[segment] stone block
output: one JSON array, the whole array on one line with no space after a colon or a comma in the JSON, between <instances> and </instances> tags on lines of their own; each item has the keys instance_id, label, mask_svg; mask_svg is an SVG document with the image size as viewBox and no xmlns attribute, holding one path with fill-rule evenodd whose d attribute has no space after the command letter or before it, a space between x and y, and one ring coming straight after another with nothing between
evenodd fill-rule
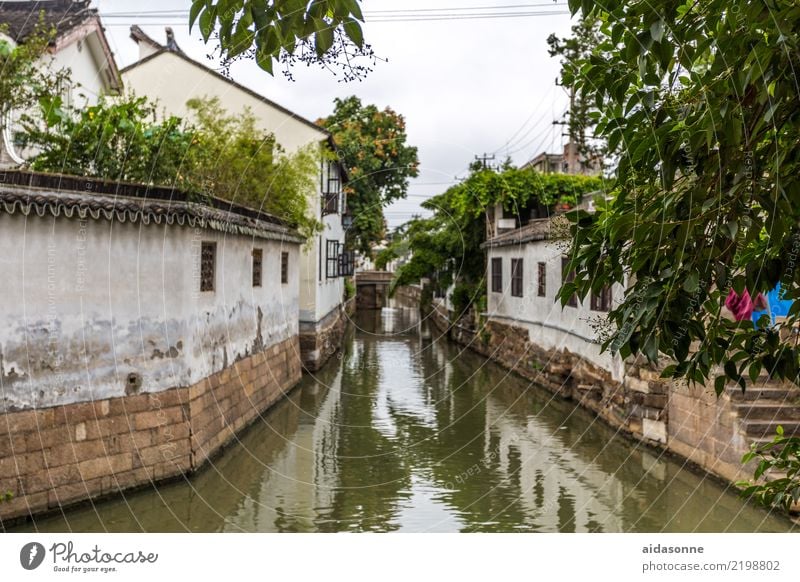
<instances>
[{"instance_id":1,"label":"stone block","mask_svg":"<svg viewBox=\"0 0 800 582\"><path fill-rule=\"evenodd\" d=\"M645 393L650 393L650 387L648 382L637 378L629 377L625 379L625 385L628 389L636 392Z\"/></svg>"},{"instance_id":2,"label":"stone block","mask_svg":"<svg viewBox=\"0 0 800 582\"><path fill-rule=\"evenodd\" d=\"M642 419L642 433L645 438L658 442L666 444L667 440L667 430L666 423L660 421L648 419Z\"/></svg>"}]
</instances>

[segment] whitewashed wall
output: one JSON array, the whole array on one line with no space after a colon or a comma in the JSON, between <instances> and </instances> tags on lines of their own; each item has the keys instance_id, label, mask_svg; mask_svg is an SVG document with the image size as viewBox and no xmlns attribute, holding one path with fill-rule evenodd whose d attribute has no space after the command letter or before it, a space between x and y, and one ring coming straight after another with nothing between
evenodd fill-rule
<instances>
[{"instance_id":1,"label":"whitewashed wall","mask_svg":"<svg viewBox=\"0 0 800 582\"><path fill-rule=\"evenodd\" d=\"M511 323L528 329L531 342L547 349L566 349L611 372L615 379L622 380L624 368L621 359L607 352L601 353L597 330L597 324L606 318L604 313L591 310L589 298L579 299L578 307L562 306L555 296L562 283L561 259L562 252L553 241L543 240L524 244L490 248L487 255L488 316L504 323ZM523 298L511 296L511 258L523 258ZM503 293L491 292L491 258L502 258L503 276ZM546 293L544 297L537 296L538 262L546 262ZM612 289L612 299L615 306L623 297L623 288L616 284Z\"/></svg>"},{"instance_id":2,"label":"whitewashed wall","mask_svg":"<svg viewBox=\"0 0 800 582\"><path fill-rule=\"evenodd\" d=\"M259 128L274 134L278 143L289 153L311 144L318 144L328 139L326 132L236 86L216 73L171 52L164 52L122 71L126 89L156 100L166 113L184 117L190 115L185 103L192 98L219 97L224 108L230 113L239 113L249 108L255 117ZM299 267L301 271L299 318L305 322L318 322L342 302L344 281L340 278L328 279L325 275L325 239L344 241L341 213L321 217L321 197L323 176L320 176L319 187L309 203L313 214L324 224L324 232L304 245Z\"/></svg>"},{"instance_id":3,"label":"whitewashed wall","mask_svg":"<svg viewBox=\"0 0 800 582\"><path fill-rule=\"evenodd\" d=\"M0 213L0 268L4 274L0 286L4 306L0 310L0 384L3 409L47 406L123 395L129 373L141 375L143 393L192 384L251 353L260 345L267 346L297 335L299 245L196 228L46 217L42 218ZM214 292L199 292L200 246L202 241L217 241L216 286ZM252 248L263 248L263 286L252 287ZM280 252L289 252L289 282L282 285L280 274Z\"/></svg>"}]
</instances>

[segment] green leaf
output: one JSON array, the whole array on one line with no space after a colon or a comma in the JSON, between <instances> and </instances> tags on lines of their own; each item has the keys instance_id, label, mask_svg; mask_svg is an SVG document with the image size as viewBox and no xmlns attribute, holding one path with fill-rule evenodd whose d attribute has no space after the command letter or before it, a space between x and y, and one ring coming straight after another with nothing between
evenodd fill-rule
<instances>
[{"instance_id":1,"label":"green leaf","mask_svg":"<svg viewBox=\"0 0 800 582\"><path fill-rule=\"evenodd\" d=\"M262 50L256 50L256 62L259 67L263 70L267 72L271 75L273 74L273 59L272 55Z\"/></svg>"},{"instance_id":2,"label":"green leaf","mask_svg":"<svg viewBox=\"0 0 800 582\"><path fill-rule=\"evenodd\" d=\"M209 39L214 30L216 19L214 9L206 9L201 14L199 20L199 28L204 42L208 42Z\"/></svg>"},{"instance_id":3,"label":"green leaf","mask_svg":"<svg viewBox=\"0 0 800 582\"><path fill-rule=\"evenodd\" d=\"M195 22L197 18L201 11L205 8L206 2L205 0L193 0L190 10L189 15L189 31L191 32Z\"/></svg>"},{"instance_id":4,"label":"green leaf","mask_svg":"<svg viewBox=\"0 0 800 582\"><path fill-rule=\"evenodd\" d=\"M344 28L345 32L350 40L359 47L362 47L364 43L363 34L360 24L354 20L349 20L344 23Z\"/></svg>"},{"instance_id":5,"label":"green leaf","mask_svg":"<svg viewBox=\"0 0 800 582\"><path fill-rule=\"evenodd\" d=\"M315 22L317 29L315 36L315 49L318 56L322 56L329 51L333 44L334 37L333 30L329 24L324 21L318 21L321 23Z\"/></svg>"}]
</instances>

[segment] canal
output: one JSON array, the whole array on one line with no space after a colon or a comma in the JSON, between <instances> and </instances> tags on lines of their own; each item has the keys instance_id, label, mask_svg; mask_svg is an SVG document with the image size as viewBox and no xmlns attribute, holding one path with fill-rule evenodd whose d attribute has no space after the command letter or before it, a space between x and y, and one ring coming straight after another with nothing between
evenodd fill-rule
<instances>
[{"instance_id":1,"label":"canal","mask_svg":"<svg viewBox=\"0 0 800 582\"><path fill-rule=\"evenodd\" d=\"M302 384L198 474L190 478L73 509L18 526L17 531L129 532L218 531L298 532L375 531L446 532L493 531L550 532L717 532L790 531L793 525L783 517L749 505L715 481L684 468L680 462L626 440L582 409L560 400L460 346L435 338L431 327L410 309L388 309L359 313L340 354L315 376L304 376Z\"/></svg>"}]
</instances>

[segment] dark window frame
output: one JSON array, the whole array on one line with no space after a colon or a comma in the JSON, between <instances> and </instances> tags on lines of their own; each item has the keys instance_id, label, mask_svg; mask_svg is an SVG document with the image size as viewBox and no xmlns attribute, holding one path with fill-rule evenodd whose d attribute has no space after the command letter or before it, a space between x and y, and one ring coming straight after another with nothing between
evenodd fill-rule
<instances>
[{"instance_id":1,"label":"dark window frame","mask_svg":"<svg viewBox=\"0 0 800 582\"><path fill-rule=\"evenodd\" d=\"M562 257L561 268L562 266L562 283L569 283L575 280L575 272L571 271L567 272L567 267L569 260L567 257ZM566 305L572 307L578 307L578 301L577 294L573 293L567 301Z\"/></svg>"},{"instance_id":2,"label":"dark window frame","mask_svg":"<svg viewBox=\"0 0 800 582\"><path fill-rule=\"evenodd\" d=\"M252 287L262 287L263 283L263 248L252 248Z\"/></svg>"},{"instance_id":3,"label":"dark window frame","mask_svg":"<svg viewBox=\"0 0 800 582\"><path fill-rule=\"evenodd\" d=\"M611 308L612 298L612 290L610 286L604 286L601 290L599 294L591 293L591 304L590 306L591 310L601 312L609 312Z\"/></svg>"},{"instance_id":4,"label":"dark window frame","mask_svg":"<svg viewBox=\"0 0 800 582\"><path fill-rule=\"evenodd\" d=\"M339 213L339 201L342 183L337 162L328 160L327 165L327 172L323 171L321 188L322 190L322 216Z\"/></svg>"},{"instance_id":5,"label":"dark window frame","mask_svg":"<svg viewBox=\"0 0 800 582\"><path fill-rule=\"evenodd\" d=\"M289 280L289 252L281 252L281 284L288 284Z\"/></svg>"},{"instance_id":6,"label":"dark window frame","mask_svg":"<svg viewBox=\"0 0 800 582\"><path fill-rule=\"evenodd\" d=\"M340 243L338 240L326 239L326 278L329 279L338 277L339 255L339 249Z\"/></svg>"},{"instance_id":7,"label":"dark window frame","mask_svg":"<svg viewBox=\"0 0 800 582\"><path fill-rule=\"evenodd\" d=\"M354 274L355 252L351 250L342 250L339 255L339 276L342 277L352 276ZM344 245L340 244L340 250Z\"/></svg>"},{"instance_id":8,"label":"dark window frame","mask_svg":"<svg viewBox=\"0 0 800 582\"><path fill-rule=\"evenodd\" d=\"M538 276L537 281L537 296L542 297L546 296L546 262L538 262L537 265Z\"/></svg>"},{"instance_id":9,"label":"dark window frame","mask_svg":"<svg viewBox=\"0 0 800 582\"><path fill-rule=\"evenodd\" d=\"M523 281L524 275L524 263L522 258L511 258L511 296L521 298L523 297L523 293L524 285Z\"/></svg>"},{"instance_id":10,"label":"dark window frame","mask_svg":"<svg viewBox=\"0 0 800 582\"><path fill-rule=\"evenodd\" d=\"M200 292L214 292L216 288L216 257L217 243L214 241L202 241L200 252Z\"/></svg>"},{"instance_id":11,"label":"dark window frame","mask_svg":"<svg viewBox=\"0 0 800 582\"><path fill-rule=\"evenodd\" d=\"M491 291L497 293L502 293L503 289L502 274L502 258L495 257L491 259Z\"/></svg>"}]
</instances>

